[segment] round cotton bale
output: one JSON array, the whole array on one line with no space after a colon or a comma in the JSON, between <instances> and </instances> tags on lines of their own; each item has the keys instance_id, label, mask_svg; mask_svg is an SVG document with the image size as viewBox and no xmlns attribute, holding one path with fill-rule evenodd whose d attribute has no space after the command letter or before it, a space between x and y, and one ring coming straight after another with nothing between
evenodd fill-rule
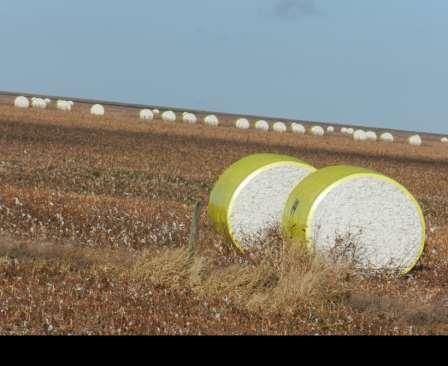
<instances>
[{"instance_id":1,"label":"round cotton bale","mask_svg":"<svg viewBox=\"0 0 448 366\"><path fill-rule=\"evenodd\" d=\"M153 112L149 109L142 109L139 114L140 119L143 120L152 121L154 117Z\"/></svg>"},{"instance_id":2,"label":"round cotton bale","mask_svg":"<svg viewBox=\"0 0 448 366\"><path fill-rule=\"evenodd\" d=\"M367 140L367 136L365 131L360 129L358 130L356 130L353 134L353 139L356 141L365 141Z\"/></svg>"},{"instance_id":3,"label":"round cotton bale","mask_svg":"<svg viewBox=\"0 0 448 366\"><path fill-rule=\"evenodd\" d=\"M355 131L353 128L348 128L347 127L346 132L348 135L353 135Z\"/></svg>"},{"instance_id":4,"label":"round cotton bale","mask_svg":"<svg viewBox=\"0 0 448 366\"><path fill-rule=\"evenodd\" d=\"M296 123L292 123L291 125L291 129L293 133L299 134L303 134L302 135L306 133L306 129L302 124Z\"/></svg>"},{"instance_id":5,"label":"round cotton bale","mask_svg":"<svg viewBox=\"0 0 448 366\"><path fill-rule=\"evenodd\" d=\"M259 120L255 122L255 128L259 130L268 131L269 129L269 123L267 121L263 120Z\"/></svg>"},{"instance_id":6,"label":"round cotton bale","mask_svg":"<svg viewBox=\"0 0 448 366\"><path fill-rule=\"evenodd\" d=\"M204 123L207 125L215 127L219 125L219 121L216 115L207 115L204 119Z\"/></svg>"},{"instance_id":7,"label":"round cotton bale","mask_svg":"<svg viewBox=\"0 0 448 366\"><path fill-rule=\"evenodd\" d=\"M333 133L335 132L335 128L332 126L328 126L326 130L327 130L327 133Z\"/></svg>"},{"instance_id":8,"label":"round cotton bale","mask_svg":"<svg viewBox=\"0 0 448 366\"><path fill-rule=\"evenodd\" d=\"M387 132L380 134L380 140L384 142L391 143L395 142L394 141L394 138L392 134Z\"/></svg>"},{"instance_id":9,"label":"round cotton bale","mask_svg":"<svg viewBox=\"0 0 448 366\"><path fill-rule=\"evenodd\" d=\"M172 111L164 111L161 116L163 121L172 123L176 121L176 114Z\"/></svg>"},{"instance_id":10,"label":"round cotton bale","mask_svg":"<svg viewBox=\"0 0 448 366\"><path fill-rule=\"evenodd\" d=\"M245 118L239 118L241 119L237 119L237 121L235 123L235 127L239 129L249 129L250 127L250 122Z\"/></svg>"},{"instance_id":11,"label":"round cotton bale","mask_svg":"<svg viewBox=\"0 0 448 366\"><path fill-rule=\"evenodd\" d=\"M249 250L256 249L258 243L266 237L270 230L280 227L284 206L289 195L298 183L309 174L316 170L311 165L289 156L270 154L254 154L246 157L231 165L219 178L210 195L208 210L209 216L216 230L229 239L236 249L243 253Z\"/></svg>"},{"instance_id":12,"label":"round cotton bale","mask_svg":"<svg viewBox=\"0 0 448 366\"><path fill-rule=\"evenodd\" d=\"M343 134L347 134L347 128L346 127L342 127L340 130L340 133Z\"/></svg>"},{"instance_id":13,"label":"round cotton bale","mask_svg":"<svg viewBox=\"0 0 448 366\"><path fill-rule=\"evenodd\" d=\"M444 144L448 144L448 138L446 137L442 137L441 140L442 143Z\"/></svg>"},{"instance_id":14,"label":"round cotton bale","mask_svg":"<svg viewBox=\"0 0 448 366\"><path fill-rule=\"evenodd\" d=\"M14 106L18 108L25 108L23 109L29 108L30 104L29 99L24 96L19 96L17 97L16 97L14 102Z\"/></svg>"},{"instance_id":15,"label":"round cotton bale","mask_svg":"<svg viewBox=\"0 0 448 366\"><path fill-rule=\"evenodd\" d=\"M197 118L193 113L185 112L184 111L182 119L184 123L195 124L197 123Z\"/></svg>"},{"instance_id":16,"label":"round cotton bale","mask_svg":"<svg viewBox=\"0 0 448 366\"><path fill-rule=\"evenodd\" d=\"M367 131L366 133L366 137L368 141L377 141L378 138L376 133L373 131Z\"/></svg>"},{"instance_id":17,"label":"round cotton bale","mask_svg":"<svg viewBox=\"0 0 448 366\"><path fill-rule=\"evenodd\" d=\"M313 136L317 136L320 137L324 136L325 132L325 130L320 126L313 126L311 129L311 133Z\"/></svg>"},{"instance_id":18,"label":"round cotton bale","mask_svg":"<svg viewBox=\"0 0 448 366\"><path fill-rule=\"evenodd\" d=\"M420 136L418 135L412 135L414 136L410 136L407 140L409 144L414 146L418 146L422 145L422 140Z\"/></svg>"},{"instance_id":19,"label":"round cotton bale","mask_svg":"<svg viewBox=\"0 0 448 366\"><path fill-rule=\"evenodd\" d=\"M34 108L39 109L45 109L47 105L46 104L44 100L44 99L35 97L37 98L32 98L31 106Z\"/></svg>"},{"instance_id":20,"label":"round cotton bale","mask_svg":"<svg viewBox=\"0 0 448 366\"><path fill-rule=\"evenodd\" d=\"M324 168L306 177L294 190L288 198L283 215L283 232L284 238L306 244L311 251L334 254L351 258L358 268L368 271L395 271L405 274L414 267L423 251L426 235L425 220L421 209L417 201L405 187L388 177L370 170L349 166L334 166Z\"/></svg>"},{"instance_id":21,"label":"round cotton bale","mask_svg":"<svg viewBox=\"0 0 448 366\"><path fill-rule=\"evenodd\" d=\"M45 98L44 101L47 105L51 103L51 99L47 98Z\"/></svg>"},{"instance_id":22,"label":"round cotton bale","mask_svg":"<svg viewBox=\"0 0 448 366\"><path fill-rule=\"evenodd\" d=\"M278 121L273 124L273 129L276 133L277 132L283 133L287 131L287 129L285 123Z\"/></svg>"},{"instance_id":23,"label":"round cotton bale","mask_svg":"<svg viewBox=\"0 0 448 366\"><path fill-rule=\"evenodd\" d=\"M93 115L99 116L103 116L105 113L105 108L100 104L95 104L91 107L90 112Z\"/></svg>"},{"instance_id":24,"label":"round cotton bale","mask_svg":"<svg viewBox=\"0 0 448 366\"><path fill-rule=\"evenodd\" d=\"M153 109L152 111L154 116L159 116L160 114L160 113L159 109Z\"/></svg>"}]
</instances>

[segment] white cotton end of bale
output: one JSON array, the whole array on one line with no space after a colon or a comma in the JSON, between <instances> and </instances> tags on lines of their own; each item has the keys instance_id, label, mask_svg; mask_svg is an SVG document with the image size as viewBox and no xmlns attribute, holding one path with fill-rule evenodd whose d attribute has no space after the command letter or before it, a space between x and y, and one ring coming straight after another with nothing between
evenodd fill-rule
<instances>
[{"instance_id":1,"label":"white cotton end of bale","mask_svg":"<svg viewBox=\"0 0 448 366\"><path fill-rule=\"evenodd\" d=\"M394 141L394 138L392 134L387 132L386 133L382 133L380 137L380 140L384 142L391 143L395 142Z\"/></svg>"},{"instance_id":2,"label":"white cotton end of bale","mask_svg":"<svg viewBox=\"0 0 448 366\"><path fill-rule=\"evenodd\" d=\"M249 129L250 127L250 121L245 118L238 118L235 123L235 127L238 129Z\"/></svg>"},{"instance_id":3,"label":"white cotton end of bale","mask_svg":"<svg viewBox=\"0 0 448 366\"><path fill-rule=\"evenodd\" d=\"M268 122L264 120L259 120L255 122L255 129L264 131L268 131L270 127Z\"/></svg>"},{"instance_id":4,"label":"white cotton end of bale","mask_svg":"<svg viewBox=\"0 0 448 366\"><path fill-rule=\"evenodd\" d=\"M204 123L209 126L215 127L219 125L219 120L216 115L207 115L204 119Z\"/></svg>"},{"instance_id":5,"label":"white cotton end of bale","mask_svg":"<svg viewBox=\"0 0 448 366\"><path fill-rule=\"evenodd\" d=\"M153 109L152 111L154 116L159 116L160 115L160 111L157 109Z\"/></svg>"},{"instance_id":6,"label":"white cotton end of bale","mask_svg":"<svg viewBox=\"0 0 448 366\"><path fill-rule=\"evenodd\" d=\"M348 135L353 135L355 131L353 128L348 128L347 127L346 132Z\"/></svg>"},{"instance_id":7,"label":"white cotton end of bale","mask_svg":"<svg viewBox=\"0 0 448 366\"><path fill-rule=\"evenodd\" d=\"M328 134L329 133L333 133L335 132L335 128L332 126L328 126L326 130Z\"/></svg>"},{"instance_id":8,"label":"white cotton end of bale","mask_svg":"<svg viewBox=\"0 0 448 366\"><path fill-rule=\"evenodd\" d=\"M18 108L22 108L24 109L29 108L30 104L29 99L24 96L19 96L17 97L16 97L14 102L14 106Z\"/></svg>"},{"instance_id":9,"label":"white cotton end of bale","mask_svg":"<svg viewBox=\"0 0 448 366\"><path fill-rule=\"evenodd\" d=\"M193 113L185 112L184 111L182 119L184 123L195 124L197 123L197 118Z\"/></svg>"},{"instance_id":10,"label":"white cotton end of bale","mask_svg":"<svg viewBox=\"0 0 448 366\"><path fill-rule=\"evenodd\" d=\"M395 181L381 174L365 169L346 166L337 166L324 168L306 177L292 192L285 207L283 219L283 229L287 239L299 240L308 244L308 248L317 252L333 254L352 260L356 267L370 272L387 271L407 273L415 266L423 251L426 235L425 220L420 206L408 190Z\"/></svg>"},{"instance_id":11,"label":"white cotton end of bale","mask_svg":"<svg viewBox=\"0 0 448 366\"><path fill-rule=\"evenodd\" d=\"M263 240L270 231L278 229L280 225L284 206L292 190L303 178L316 170L308 164L291 157L272 154L255 154L242 159L231 166L222 174L211 192L208 211L209 216L217 230L228 237L236 248L242 252L255 249L264 244Z\"/></svg>"},{"instance_id":12,"label":"white cotton end of bale","mask_svg":"<svg viewBox=\"0 0 448 366\"><path fill-rule=\"evenodd\" d=\"M101 116L103 116L105 113L105 108L100 104L96 104L91 107L90 112L92 115Z\"/></svg>"},{"instance_id":13,"label":"white cotton end of bale","mask_svg":"<svg viewBox=\"0 0 448 366\"><path fill-rule=\"evenodd\" d=\"M176 121L176 114L172 111L164 111L161 116L163 121L172 123Z\"/></svg>"},{"instance_id":14,"label":"white cotton end of bale","mask_svg":"<svg viewBox=\"0 0 448 366\"><path fill-rule=\"evenodd\" d=\"M142 120L151 121L153 120L154 116L152 111L148 109L142 109L139 114L139 118Z\"/></svg>"},{"instance_id":15,"label":"white cotton end of bale","mask_svg":"<svg viewBox=\"0 0 448 366\"><path fill-rule=\"evenodd\" d=\"M342 127L340 130L340 133L345 135L346 133L347 135L347 128L346 127Z\"/></svg>"},{"instance_id":16,"label":"white cotton end of bale","mask_svg":"<svg viewBox=\"0 0 448 366\"><path fill-rule=\"evenodd\" d=\"M56 109L63 111L71 111L72 105L73 107L73 102L69 101L61 100L57 100L56 103Z\"/></svg>"},{"instance_id":17,"label":"white cotton end of bale","mask_svg":"<svg viewBox=\"0 0 448 366\"><path fill-rule=\"evenodd\" d=\"M47 105L51 103L51 99L47 98L45 98L44 101Z\"/></svg>"},{"instance_id":18,"label":"white cotton end of bale","mask_svg":"<svg viewBox=\"0 0 448 366\"><path fill-rule=\"evenodd\" d=\"M320 126L313 126L311 129L311 133L314 137L315 136L321 137L325 135L325 133L324 129Z\"/></svg>"},{"instance_id":19,"label":"white cotton end of bale","mask_svg":"<svg viewBox=\"0 0 448 366\"><path fill-rule=\"evenodd\" d=\"M367 135L365 131L360 129L355 131L354 131L353 135L353 139L356 141L366 141L367 139Z\"/></svg>"},{"instance_id":20,"label":"white cotton end of bale","mask_svg":"<svg viewBox=\"0 0 448 366\"><path fill-rule=\"evenodd\" d=\"M302 135L306 133L306 129L302 124L296 123L292 123L291 126L291 131L294 133L298 134L302 134Z\"/></svg>"},{"instance_id":21,"label":"white cotton end of bale","mask_svg":"<svg viewBox=\"0 0 448 366\"><path fill-rule=\"evenodd\" d=\"M32 98L31 106L36 109L44 109L48 106L47 105L44 100L45 99L34 97L36 98Z\"/></svg>"},{"instance_id":22,"label":"white cotton end of bale","mask_svg":"<svg viewBox=\"0 0 448 366\"><path fill-rule=\"evenodd\" d=\"M441 143L446 144L448 144L448 138L446 137L442 137L441 139Z\"/></svg>"},{"instance_id":23,"label":"white cotton end of bale","mask_svg":"<svg viewBox=\"0 0 448 366\"><path fill-rule=\"evenodd\" d=\"M378 138L376 133L373 131L367 131L366 133L366 137L368 141L377 141Z\"/></svg>"},{"instance_id":24,"label":"white cotton end of bale","mask_svg":"<svg viewBox=\"0 0 448 366\"><path fill-rule=\"evenodd\" d=\"M418 135L412 135L414 136L410 136L407 140L410 145L414 146L418 146L422 145L422 140L420 136Z\"/></svg>"},{"instance_id":25,"label":"white cotton end of bale","mask_svg":"<svg viewBox=\"0 0 448 366\"><path fill-rule=\"evenodd\" d=\"M281 133L283 133L287 131L287 128L284 122L278 121L273 124L273 131Z\"/></svg>"}]
</instances>

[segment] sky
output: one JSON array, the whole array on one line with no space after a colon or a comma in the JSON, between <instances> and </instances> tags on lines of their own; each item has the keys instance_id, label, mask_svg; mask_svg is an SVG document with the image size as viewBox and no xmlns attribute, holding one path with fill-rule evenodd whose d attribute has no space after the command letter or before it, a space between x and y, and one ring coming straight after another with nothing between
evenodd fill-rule
<instances>
[{"instance_id":1,"label":"sky","mask_svg":"<svg viewBox=\"0 0 448 366\"><path fill-rule=\"evenodd\" d=\"M348 0L150 0L76 0L2 0L0 12L0 90L101 99L144 104L319 121L350 123L383 128L392 128L440 133L448 133L448 0L380 0L370 1Z\"/></svg>"}]
</instances>

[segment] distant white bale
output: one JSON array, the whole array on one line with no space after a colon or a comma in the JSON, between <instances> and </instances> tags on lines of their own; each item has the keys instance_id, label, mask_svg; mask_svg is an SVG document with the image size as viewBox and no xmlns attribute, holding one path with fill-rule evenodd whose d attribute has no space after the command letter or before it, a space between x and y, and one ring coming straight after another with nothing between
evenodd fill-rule
<instances>
[{"instance_id":1,"label":"distant white bale","mask_svg":"<svg viewBox=\"0 0 448 366\"><path fill-rule=\"evenodd\" d=\"M207 125L215 127L219 125L219 121L216 115L207 115L204 119L204 123Z\"/></svg>"},{"instance_id":2,"label":"distant white bale","mask_svg":"<svg viewBox=\"0 0 448 366\"><path fill-rule=\"evenodd\" d=\"M334 133L335 132L335 128L332 126L328 126L327 129L327 133Z\"/></svg>"},{"instance_id":3,"label":"distant white bale","mask_svg":"<svg viewBox=\"0 0 448 366\"><path fill-rule=\"evenodd\" d=\"M30 104L29 99L23 96L17 96L19 97L15 98L14 105L15 107L20 108L29 108Z\"/></svg>"},{"instance_id":4,"label":"distant white bale","mask_svg":"<svg viewBox=\"0 0 448 366\"><path fill-rule=\"evenodd\" d=\"M238 118L235 123L235 127L239 129L249 129L250 127L250 122L245 118Z\"/></svg>"},{"instance_id":5,"label":"distant white bale","mask_svg":"<svg viewBox=\"0 0 448 366\"><path fill-rule=\"evenodd\" d=\"M442 143L447 144L448 142L448 138L446 137L442 137L441 140Z\"/></svg>"},{"instance_id":6,"label":"distant white bale","mask_svg":"<svg viewBox=\"0 0 448 366\"><path fill-rule=\"evenodd\" d=\"M341 133L343 134L347 134L347 128L346 127L342 127L340 130Z\"/></svg>"},{"instance_id":7,"label":"distant white bale","mask_svg":"<svg viewBox=\"0 0 448 366\"><path fill-rule=\"evenodd\" d=\"M325 130L320 126L313 126L311 129L311 134L314 136L324 136L325 132Z\"/></svg>"},{"instance_id":8,"label":"distant white bale","mask_svg":"<svg viewBox=\"0 0 448 366\"><path fill-rule=\"evenodd\" d=\"M45 98L44 101L47 105L51 103L51 99L47 98Z\"/></svg>"},{"instance_id":9,"label":"distant white bale","mask_svg":"<svg viewBox=\"0 0 448 366\"><path fill-rule=\"evenodd\" d=\"M183 115L183 122L191 124L196 124L197 122L197 118L194 113L184 112Z\"/></svg>"},{"instance_id":10,"label":"distant white bale","mask_svg":"<svg viewBox=\"0 0 448 366\"><path fill-rule=\"evenodd\" d=\"M149 109L142 109L139 114L140 119L145 120L152 121L154 117L153 112Z\"/></svg>"},{"instance_id":11,"label":"distant white bale","mask_svg":"<svg viewBox=\"0 0 448 366\"><path fill-rule=\"evenodd\" d=\"M304 134L306 133L306 129L302 124L296 123L292 123L291 125L291 129L293 133L300 134Z\"/></svg>"},{"instance_id":12,"label":"distant white bale","mask_svg":"<svg viewBox=\"0 0 448 366\"><path fill-rule=\"evenodd\" d=\"M90 112L92 115L101 116L103 116L105 113L105 109L102 105L98 104L96 104L91 107Z\"/></svg>"},{"instance_id":13,"label":"distant white bale","mask_svg":"<svg viewBox=\"0 0 448 366\"><path fill-rule=\"evenodd\" d=\"M33 108L40 109L45 109L47 105L44 100L45 99L39 98L33 98L31 104Z\"/></svg>"},{"instance_id":14,"label":"distant white bale","mask_svg":"<svg viewBox=\"0 0 448 366\"><path fill-rule=\"evenodd\" d=\"M366 141L367 139L367 135L365 131L360 129L355 131L354 131L353 135L353 139L356 141Z\"/></svg>"},{"instance_id":15,"label":"distant white bale","mask_svg":"<svg viewBox=\"0 0 448 366\"><path fill-rule=\"evenodd\" d=\"M74 102L62 100L57 100L56 104L56 108L59 110L64 111L71 111L71 110L73 103Z\"/></svg>"},{"instance_id":16,"label":"distant white bale","mask_svg":"<svg viewBox=\"0 0 448 366\"><path fill-rule=\"evenodd\" d=\"M347 132L348 135L353 135L355 131L353 128L347 128L346 132Z\"/></svg>"},{"instance_id":17,"label":"distant white bale","mask_svg":"<svg viewBox=\"0 0 448 366\"><path fill-rule=\"evenodd\" d=\"M366 134L367 140L372 141L377 141L378 138L376 133L373 131L367 131Z\"/></svg>"},{"instance_id":18,"label":"distant white bale","mask_svg":"<svg viewBox=\"0 0 448 366\"><path fill-rule=\"evenodd\" d=\"M255 128L259 130L268 131L269 129L269 123L267 121L263 120L259 120L255 122Z\"/></svg>"},{"instance_id":19,"label":"distant white bale","mask_svg":"<svg viewBox=\"0 0 448 366\"><path fill-rule=\"evenodd\" d=\"M74 106L74 102L72 101L68 101L68 103L72 108Z\"/></svg>"},{"instance_id":20,"label":"distant white bale","mask_svg":"<svg viewBox=\"0 0 448 366\"><path fill-rule=\"evenodd\" d=\"M414 136L410 136L407 140L409 144L414 146L418 146L422 145L422 140L420 136L418 135L412 135Z\"/></svg>"},{"instance_id":21,"label":"distant white bale","mask_svg":"<svg viewBox=\"0 0 448 366\"><path fill-rule=\"evenodd\" d=\"M152 111L154 116L156 116L160 115L160 113L159 109L153 109Z\"/></svg>"},{"instance_id":22,"label":"distant white bale","mask_svg":"<svg viewBox=\"0 0 448 366\"><path fill-rule=\"evenodd\" d=\"M176 114L172 111L164 111L162 114L162 120L166 122L171 122L171 123L176 121Z\"/></svg>"},{"instance_id":23,"label":"distant white bale","mask_svg":"<svg viewBox=\"0 0 448 366\"><path fill-rule=\"evenodd\" d=\"M273 124L273 129L276 133L277 132L283 133L287 131L287 128L284 122L278 121Z\"/></svg>"},{"instance_id":24,"label":"distant white bale","mask_svg":"<svg viewBox=\"0 0 448 366\"><path fill-rule=\"evenodd\" d=\"M381 141L390 143L394 142L394 138L392 134L387 132L382 134L381 133L380 139Z\"/></svg>"}]
</instances>

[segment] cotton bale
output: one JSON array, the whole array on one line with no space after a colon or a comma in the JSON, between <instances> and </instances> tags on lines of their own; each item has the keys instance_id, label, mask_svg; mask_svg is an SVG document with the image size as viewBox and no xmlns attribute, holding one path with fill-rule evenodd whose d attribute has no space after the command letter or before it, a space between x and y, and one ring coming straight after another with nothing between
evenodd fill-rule
<instances>
[{"instance_id":1,"label":"cotton bale","mask_svg":"<svg viewBox=\"0 0 448 366\"><path fill-rule=\"evenodd\" d=\"M47 105L44 100L44 99L36 97L35 97L33 98L32 99L31 106L36 109L45 109Z\"/></svg>"},{"instance_id":2,"label":"cotton bale","mask_svg":"<svg viewBox=\"0 0 448 366\"><path fill-rule=\"evenodd\" d=\"M306 129L302 124L296 123L295 122L291 124L291 128L292 132L298 134L302 134L302 135L306 133Z\"/></svg>"},{"instance_id":3,"label":"cotton bale","mask_svg":"<svg viewBox=\"0 0 448 366\"><path fill-rule=\"evenodd\" d=\"M353 139L356 141L365 141L367 140L367 136L365 131L360 129L357 129L353 134Z\"/></svg>"},{"instance_id":4,"label":"cotton bale","mask_svg":"<svg viewBox=\"0 0 448 366\"><path fill-rule=\"evenodd\" d=\"M207 115L204 119L204 123L207 125L215 127L219 125L219 118L218 120L217 116L212 114L213 115Z\"/></svg>"},{"instance_id":5,"label":"cotton bale","mask_svg":"<svg viewBox=\"0 0 448 366\"><path fill-rule=\"evenodd\" d=\"M153 109L152 111L154 116L159 116L160 114L160 113L159 109Z\"/></svg>"},{"instance_id":6,"label":"cotton bale","mask_svg":"<svg viewBox=\"0 0 448 366\"><path fill-rule=\"evenodd\" d=\"M448 138L446 137L442 137L441 140L442 143L444 144L448 144Z\"/></svg>"},{"instance_id":7,"label":"cotton bale","mask_svg":"<svg viewBox=\"0 0 448 366\"><path fill-rule=\"evenodd\" d=\"M99 116L103 116L105 113L105 107L100 104L95 104L91 107L90 112L93 115Z\"/></svg>"},{"instance_id":8,"label":"cotton bale","mask_svg":"<svg viewBox=\"0 0 448 366\"><path fill-rule=\"evenodd\" d=\"M191 124L196 124L197 122L197 118L193 113L185 112L184 111L182 118L183 122Z\"/></svg>"},{"instance_id":9,"label":"cotton bale","mask_svg":"<svg viewBox=\"0 0 448 366\"><path fill-rule=\"evenodd\" d=\"M175 112L171 111L164 111L161 116L163 121L173 123L171 122L175 122L177 117L176 116Z\"/></svg>"},{"instance_id":10,"label":"cotton bale","mask_svg":"<svg viewBox=\"0 0 448 366\"><path fill-rule=\"evenodd\" d=\"M268 131L269 129L269 123L267 121L263 120L259 120L255 122L255 129L259 130Z\"/></svg>"},{"instance_id":11,"label":"cotton bale","mask_svg":"<svg viewBox=\"0 0 448 366\"><path fill-rule=\"evenodd\" d=\"M418 146L422 145L422 140L420 136L418 135L409 136L407 140L409 144L414 146Z\"/></svg>"},{"instance_id":12,"label":"cotton bale","mask_svg":"<svg viewBox=\"0 0 448 366\"><path fill-rule=\"evenodd\" d=\"M16 97L14 102L14 106L18 108L25 108L23 109L29 108L30 104L29 99L24 96L19 96L17 97Z\"/></svg>"},{"instance_id":13,"label":"cotton bale","mask_svg":"<svg viewBox=\"0 0 448 366\"><path fill-rule=\"evenodd\" d=\"M235 123L235 127L239 129L249 129L250 127L250 122L245 118L238 118Z\"/></svg>"},{"instance_id":14,"label":"cotton bale","mask_svg":"<svg viewBox=\"0 0 448 366\"><path fill-rule=\"evenodd\" d=\"M320 137L324 136L325 132L325 130L320 126L313 126L311 129L311 133L313 136L317 136Z\"/></svg>"},{"instance_id":15,"label":"cotton bale","mask_svg":"<svg viewBox=\"0 0 448 366\"><path fill-rule=\"evenodd\" d=\"M228 238L237 250L244 252L255 248L271 229L280 227L284 206L289 195L297 184L306 176L315 171L314 167L293 157L274 154L254 154L241 159L229 167L219 178L210 195L208 210L209 216L216 230Z\"/></svg>"},{"instance_id":16,"label":"cotton bale","mask_svg":"<svg viewBox=\"0 0 448 366\"><path fill-rule=\"evenodd\" d=\"M346 132L348 135L353 135L355 131L354 128L348 128L347 127Z\"/></svg>"},{"instance_id":17,"label":"cotton bale","mask_svg":"<svg viewBox=\"0 0 448 366\"><path fill-rule=\"evenodd\" d=\"M366 133L366 137L368 141L377 141L378 138L376 133L373 131L367 131Z\"/></svg>"},{"instance_id":18,"label":"cotton bale","mask_svg":"<svg viewBox=\"0 0 448 366\"><path fill-rule=\"evenodd\" d=\"M340 133L345 135L346 133L347 135L347 128L346 127L342 127L340 130Z\"/></svg>"},{"instance_id":19,"label":"cotton bale","mask_svg":"<svg viewBox=\"0 0 448 366\"><path fill-rule=\"evenodd\" d=\"M141 120L152 121L154 118L153 112L149 109L142 109L139 114L139 117Z\"/></svg>"},{"instance_id":20,"label":"cotton bale","mask_svg":"<svg viewBox=\"0 0 448 366\"><path fill-rule=\"evenodd\" d=\"M329 133L333 133L335 132L335 128L332 126L328 126L326 130L328 134Z\"/></svg>"},{"instance_id":21,"label":"cotton bale","mask_svg":"<svg viewBox=\"0 0 448 366\"><path fill-rule=\"evenodd\" d=\"M390 143L394 142L394 138L392 134L388 132L387 132L380 134L380 140L384 142Z\"/></svg>"},{"instance_id":22,"label":"cotton bale","mask_svg":"<svg viewBox=\"0 0 448 366\"><path fill-rule=\"evenodd\" d=\"M281 122L282 121L278 121L273 124L273 129L276 133L277 132L283 133L287 131L287 129L285 123Z\"/></svg>"},{"instance_id":23,"label":"cotton bale","mask_svg":"<svg viewBox=\"0 0 448 366\"><path fill-rule=\"evenodd\" d=\"M323 168L303 179L288 198L283 215L283 234L286 239L306 244L309 250L324 253L333 253L350 257L358 268L368 271L394 271L405 274L414 267L423 251L426 235L425 220L418 202L407 189L393 179L367 169L343 165Z\"/></svg>"}]
</instances>

